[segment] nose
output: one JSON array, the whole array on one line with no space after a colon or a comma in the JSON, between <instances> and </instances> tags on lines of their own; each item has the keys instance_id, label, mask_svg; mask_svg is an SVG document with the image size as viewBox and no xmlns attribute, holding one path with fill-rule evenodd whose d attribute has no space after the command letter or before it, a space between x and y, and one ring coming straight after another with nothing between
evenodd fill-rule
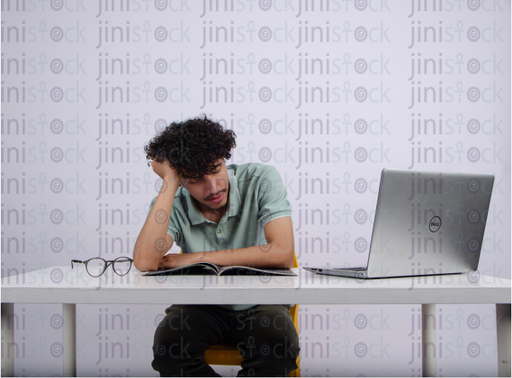
<instances>
[{"instance_id":1,"label":"nose","mask_svg":"<svg viewBox=\"0 0 512 378\"><path fill-rule=\"evenodd\" d=\"M215 195L220 189L219 183L217 178L212 175L205 175L204 178L205 191L209 194L213 194Z\"/></svg>"}]
</instances>

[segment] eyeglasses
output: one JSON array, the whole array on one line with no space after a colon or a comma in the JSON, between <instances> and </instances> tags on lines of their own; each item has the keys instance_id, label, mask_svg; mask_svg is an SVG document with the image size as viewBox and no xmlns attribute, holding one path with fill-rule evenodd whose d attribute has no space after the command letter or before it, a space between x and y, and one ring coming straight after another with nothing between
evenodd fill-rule
<instances>
[{"instance_id":1,"label":"eyeglasses","mask_svg":"<svg viewBox=\"0 0 512 378\"><path fill-rule=\"evenodd\" d=\"M78 263L85 264L86 270L89 275L93 277L98 277L102 275L107 269L111 264L114 271L117 275L122 276L126 275L130 270L132 266L133 259L126 257L119 257L113 260L105 260L99 257L95 257L88 260L83 261L79 260L71 260L71 264L72 270L74 267L73 263Z\"/></svg>"}]
</instances>

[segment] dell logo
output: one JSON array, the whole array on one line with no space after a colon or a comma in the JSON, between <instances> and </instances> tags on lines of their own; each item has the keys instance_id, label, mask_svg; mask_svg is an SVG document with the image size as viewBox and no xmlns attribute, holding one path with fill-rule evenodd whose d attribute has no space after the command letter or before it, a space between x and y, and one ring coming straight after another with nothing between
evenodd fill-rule
<instances>
[{"instance_id":1,"label":"dell logo","mask_svg":"<svg viewBox=\"0 0 512 378\"><path fill-rule=\"evenodd\" d=\"M429 222L429 230L433 233L437 232L441 227L442 221L441 223L441 218L437 216L434 216Z\"/></svg>"}]
</instances>

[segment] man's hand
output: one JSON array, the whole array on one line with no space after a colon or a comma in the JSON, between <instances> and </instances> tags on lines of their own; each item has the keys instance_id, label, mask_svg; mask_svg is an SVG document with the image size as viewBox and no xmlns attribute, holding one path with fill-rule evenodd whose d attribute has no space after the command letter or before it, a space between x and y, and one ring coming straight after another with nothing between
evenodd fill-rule
<instances>
[{"instance_id":1,"label":"man's hand","mask_svg":"<svg viewBox=\"0 0 512 378\"><path fill-rule=\"evenodd\" d=\"M163 160L165 161L159 162L153 159L151 162L151 166L156 174L166 182L175 182L179 183L180 177L172 167L167 159Z\"/></svg>"}]
</instances>

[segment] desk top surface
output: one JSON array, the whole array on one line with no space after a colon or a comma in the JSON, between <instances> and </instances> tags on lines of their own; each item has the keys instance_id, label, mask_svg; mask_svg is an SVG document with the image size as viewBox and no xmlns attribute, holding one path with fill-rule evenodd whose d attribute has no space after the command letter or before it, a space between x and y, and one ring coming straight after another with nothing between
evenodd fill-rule
<instances>
[{"instance_id":1,"label":"desk top surface","mask_svg":"<svg viewBox=\"0 0 512 378\"><path fill-rule=\"evenodd\" d=\"M2 278L2 303L14 303L141 304L178 303L183 304L270 304L289 303L312 304L405 304L446 303L458 304L511 303L511 281L508 279L482 275L477 272L454 275L364 280L312 274L300 268L293 269L297 276L293 277L275 276L243 276L187 275L146 277L134 267L125 277L118 276L109 268L101 278L90 277L83 267L56 266Z\"/></svg>"}]
</instances>

